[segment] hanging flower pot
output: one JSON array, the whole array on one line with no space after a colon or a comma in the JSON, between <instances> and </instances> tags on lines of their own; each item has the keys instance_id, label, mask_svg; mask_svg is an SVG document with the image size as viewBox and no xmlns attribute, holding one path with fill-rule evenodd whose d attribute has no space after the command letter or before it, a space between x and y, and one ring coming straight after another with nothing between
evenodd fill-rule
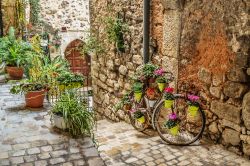
<instances>
[{"instance_id":1,"label":"hanging flower pot","mask_svg":"<svg viewBox=\"0 0 250 166\"><path fill-rule=\"evenodd\" d=\"M177 125L169 129L170 134L174 136L176 136L179 132L179 127L180 129L179 125Z\"/></svg>"},{"instance_id":2,"label":"hanging flower pot","mask_svg":"<svg viewBox=\"0 0 250 166\"><path fill-rule=\"evenodd\" d=\"M139 102L141 100L142 96L142 92L134 92L134 97L137 102Z\"/></svg>"},{"instance_id":3,"label":"hanging flower pot","mask_svg":"<svg viewBox=\"0 0 250 166\"><path fill-rule=\"evenodd\" d=\"M11 79L15 80L19 80L23 78L24 70L22 67L12 67L8 66L7 65L6 70L10 78Z\"/></svg>"},{"instance_id":4,"label":"hanging flower pot","mask_svg":"<svg viewBox=\"0 0 250 166\"><path fill-rule=\"evenodd\" d=\"M174 100L165 100L164 103L165 108L172 108Z\"/></svg>"},{"instance_id":5,"label":"hanging flower pot","mask_svg":"<svg viewBox=\"0 0 250 166\"><path fill-rule=\"evenodd\" d=\"M145 117L143 116L137 119L136 119L140 124L141 122L141 124L145 122Z\"/></svg>"},{"instance_id":6,"label":"hanging flower pot","mask_svg":"<svg viewBox=\"0 0 250 166\"><path fill-rule=\"evenodd\" d=\"M199 107L198 106L194 106L190 105L188 108L188 113L192 116L196 116L199 109Z\"/></svg>"},{"instance_id":7,"label":"hanging flower pot","mask_svg":"<svg viewBox=\"0 0 250 166\"><path fill-rule=\"evenodd\" d=\"M166 83L157 83L158 85L159 90L162 92L164 90Z\"/></svg>"}]
</instances>

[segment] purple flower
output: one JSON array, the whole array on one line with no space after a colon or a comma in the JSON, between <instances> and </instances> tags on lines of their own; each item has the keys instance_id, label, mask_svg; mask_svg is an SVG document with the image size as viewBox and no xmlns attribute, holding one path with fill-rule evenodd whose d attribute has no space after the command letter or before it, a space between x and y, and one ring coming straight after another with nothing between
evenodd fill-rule
<instances>
[{"instance_id":1,"label":"purple flower","mask_svg":"<svg viewBox=\"0 0 250 166\"><path fill-rule=\"evenodd\" d=\"M155 69L154 74L158 76L163 76L165 72L166 71L162 68L156 70Z\"/></svg>"},{"instance_id":2,"label":"purple flower","mask_svg":"<svg viewBox=\"0 0 250 166\"><path fill-rule=\"evenodd\" d=\"M173 113L169 114L169 119L172 120L176 120L177 118L177 114L176 113Z\"/></svg>"},{"instance_id":3,"label":"purple flower","mask_svg":"<svg viewBox=\"0 0 250 166\"><path fill-rule=\"evenodd\" d=\"M195 102L199 100L201 98L198 96L192 95L188 95L188 99L192 102Z\"/></svg>"}]
</instances>

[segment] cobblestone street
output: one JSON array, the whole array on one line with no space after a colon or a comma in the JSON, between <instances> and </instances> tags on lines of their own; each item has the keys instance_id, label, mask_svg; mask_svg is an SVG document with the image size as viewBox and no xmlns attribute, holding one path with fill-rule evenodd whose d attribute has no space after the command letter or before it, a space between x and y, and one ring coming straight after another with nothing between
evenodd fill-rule
<instances>
[{"instance_id":1,"label":"cobblestone street","mask_svg":"<svg viewBox=\"0 0 250 166\"><path fill-rule=\"evenodd\" d=\"M75 165L103 166L103 162L100 158L97 151L90 138L73 139L66 135L52 128L49 115L47 111L49 108L48 104L45 104L44 108L39 110L29 110L24 108L24 99L22 96L9 94L9 85L0 85L0 157L0 166L11 165L30 166L35 165L35 166L58 165L68 166Z\"/></svg>"},{"instance_id":2,"label":"cobblestone street","mask_svg":"<svg viewBox=\"0 0 250 166\"><path fill-rule=\"evenodd\" d=\"M116 123L112 123L106 120L98 121L98 129L97 136L99 143L99 148L100 154L102 158L108 166L144 165L153 166L162 166L183 165L198 166L202 165L207 166L215 166L213 165L224 166L230 165L235 166L250 166L250 161L233 153L223 149L223 147L219 145L214 145L206 143L202 143L202 145L194 146L187 146L183 147L177 146L172 146L164 144L158 136L151 136L135 131L132 126L124 122Z\"/></svg>"}]
</instances>

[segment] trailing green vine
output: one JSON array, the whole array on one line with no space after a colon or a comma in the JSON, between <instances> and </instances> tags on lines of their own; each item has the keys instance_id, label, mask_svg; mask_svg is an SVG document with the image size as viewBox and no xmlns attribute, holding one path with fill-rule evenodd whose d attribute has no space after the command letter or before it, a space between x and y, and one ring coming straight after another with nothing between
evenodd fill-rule
<instances>
[{"instance_id":1,"label":"trailing green vine","mask_svg":"<svg viewBox=\"0 0 250 166\"><path fill-rule=\"evenodd\" d=\"M125 52L124 33L128 31L128 27L127 24L124 23L122 19L118 18L107 17L105 21L106 25L106 30L108 38L110 42L114 42L118 51L123 52Z\"/></svg>"},{"instance_id":2,"label":"trailing green vine","mask_svg":"<svg viewBox=\"0 0 250 166\"><path fill-rule=\"evenodd\" d=\"M39 19L40 7L40 0L29 0L30 6L30 21L33 25L37 25L35 24L39 23Z\"/></svg>"},{"instance_id":3,"label":"trailing green vine","mask_svg":"<svg viewBox=\"0 0 250 166\"><path fill-rule=\"evenodd\" d=\"M86 40L84 45L83 46L82 50L82 54L87 54L91 53L91 52L96 54L100 54L105 52L105 49L101 41L96 37L92 34L90 34L88 38Z\"/></svg>"}]
</instances>

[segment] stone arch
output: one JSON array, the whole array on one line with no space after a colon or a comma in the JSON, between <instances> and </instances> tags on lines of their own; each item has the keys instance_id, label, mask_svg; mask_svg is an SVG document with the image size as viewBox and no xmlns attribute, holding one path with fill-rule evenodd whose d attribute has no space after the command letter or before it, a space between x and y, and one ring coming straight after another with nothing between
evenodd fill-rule
<instances>
[{"instance_id":1,"label":"stone arch","mask_svg":"<svg viewBox=\"0 0 250 166\"><path fill-rule=\"evenodd\" d=\"M82 56L81 49L84 44L84 42L83 41L79 39L75 39L69 43L65 49L64 54L65 59L67 59L70 65L70 70L75 73L79 73L83 74L86 78L87 81L84 83L88 86L92 85L91 84L91 60L90 55L87 54L83 55Z\"/></svg>"}]
</instances>

